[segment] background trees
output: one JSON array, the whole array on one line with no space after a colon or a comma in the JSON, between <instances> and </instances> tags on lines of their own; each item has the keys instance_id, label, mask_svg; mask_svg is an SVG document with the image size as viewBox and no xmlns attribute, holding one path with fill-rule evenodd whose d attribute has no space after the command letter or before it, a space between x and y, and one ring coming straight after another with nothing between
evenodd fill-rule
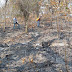
<instances>
[{"instance_id":1,"label":"background trees","mask_svg":"<svg viewBox=\"0 0 72 72\"><path fill-rule=\"evenodd\" d=\"M27 31L27 23L30 13L32 13L34 10L36 13L38 18L39 14L39 9L38 0L18 0L17 3L18 8L20 11L21 15L23 15L25 23L26 29L26 33Z\"/></svg>"},{"instance_id":2,"label":"background trees","mask_svg":"<svg viewBox=\"0 0 72 72\"><path fill-rule=\"evenodd\" d=\"M6 0L5 5L3 8L5 11L4 13L6 14L1 13L2 15L3 17L4 15L5 23L6 26L6 17L9 17L11 22L12 22L13 15L14 17L15 15L18 16L24 17L24 20L26 27L28 23L27 22L29 18L29 17L31 14L35 15L37 15L38 18L40 12L41 13L40 9L41 7L42 6L46 8L45 14L46 13L47 13L46 17L48 17L50 14L50 17L57 16L55 15L62 14L63 12L63 14L67 13L67 10L69 12L67 7L69 2L70 1L64 0L65 1L59 0ZM52 17L51 20L52 22ZM33 13L34 11L34 14ZM57 13L58 11L58 14Z\"/></svg>"}]
</instances>

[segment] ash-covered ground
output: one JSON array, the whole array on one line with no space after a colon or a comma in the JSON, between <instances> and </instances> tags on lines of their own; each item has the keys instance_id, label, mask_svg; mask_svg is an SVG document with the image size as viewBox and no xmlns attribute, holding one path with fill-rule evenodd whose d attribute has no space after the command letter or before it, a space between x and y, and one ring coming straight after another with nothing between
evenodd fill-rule
<instances>
[{"instance_id":1,"label":"ash-covered ground","mask_svg":"<svg viewBox=\"0 0 72 72\"><path fill-rule=\"evenodd\" d=\"M40 25L40 27L29 28L27 33L24 32L24 28L21 24L21 29L17 29L13 30L12 27L7 27L5 31L5 33L1 27L0 30L0 72L72 72L72 24L70 21L69 23L64 21L63 22L62 27L59 21L58 23L59 25L59 29L56 28L58 28L56 22L54 21L53 20L52 25L51 27L51 22L43 20Z\"/></svg>"}]
</instances>

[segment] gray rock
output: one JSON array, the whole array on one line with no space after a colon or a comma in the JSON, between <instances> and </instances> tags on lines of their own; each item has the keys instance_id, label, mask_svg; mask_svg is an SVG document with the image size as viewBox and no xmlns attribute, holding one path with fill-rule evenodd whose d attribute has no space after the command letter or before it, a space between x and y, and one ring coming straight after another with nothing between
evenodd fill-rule
<instances>
[{"instance_id":1,"label":"gray rock","mask_svg":"<svg viewBox=\"0 0 72 72\"><path fill-rule=\"evenodd\" d=\"M0 47L4 47L3 44L0 44Z\"/></svg>"},{"instance_id":2,"label":"gray rock","mask_svg":"<svg viewBox=\"0 0 72 72\"><path fill-rule=\"evenodd\" d=\"M4 44L0 44L0 47L9 47L6 43Z\"/></svg>"},{"instance_id":3,"label":"gray rock","mask_svg":"<svg viewBox=\"0 0 72 72\"><path fill-rule=\"evenodd\" d=\"M5 47L9 47L6 43L2 45Z\"/></svg>"},{"instance_id":4,"label":"gray rock","mask_svg":"<svg viewBox=\"0 0 72 72\"><path fill-rule=\"evenodd\" d=\"M43 48L48 47L50 46L50 42L42 42L42 46Z\"/></svg>"}]
</instances>

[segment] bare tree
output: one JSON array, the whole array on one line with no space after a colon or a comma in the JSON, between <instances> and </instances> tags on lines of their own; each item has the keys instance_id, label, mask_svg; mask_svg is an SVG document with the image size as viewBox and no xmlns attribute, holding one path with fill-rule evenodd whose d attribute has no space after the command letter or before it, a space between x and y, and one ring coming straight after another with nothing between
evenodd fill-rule
<instances>
[{"instance_id":1,"label":"bare tree","mask_svg":"<svg viewBox=\"0 0 72 72\"><path fill-rule=\"evenodd\" d=\"M5 22L4 30L5 32L6 22L6 8L8 0L5 0L5 16L4 14Z\"/></svg>"},{"instance_id":2,"label":"bare tree","mask_svg":"<svg viewBox=\"0 0 72 72\"><path fill-rule=\"evenodd\" d=\"M37 15L38 18L39 14L39 9L38 0L18 0L17 3L19 10L20 8L21 13L24 17L25 24L26 28L26 33L27 31L27 23L29 16L32 11L35 11Z\"/></svg>"},{"instance_id":3,"label":"bare tree","mask_svg":"<svg viewBox=\"0 0 72 72\"><path fill-rule=\"evenodd\" d=\"M21 12L24 17L25 24L26 28L26 33L27 31L27 22L29 17L30 11L31 7L30 9L31 5L30 6L31 2L30 0L18 0L18 4L17 2L19 8Z\"/></svg>"}]
</instances>

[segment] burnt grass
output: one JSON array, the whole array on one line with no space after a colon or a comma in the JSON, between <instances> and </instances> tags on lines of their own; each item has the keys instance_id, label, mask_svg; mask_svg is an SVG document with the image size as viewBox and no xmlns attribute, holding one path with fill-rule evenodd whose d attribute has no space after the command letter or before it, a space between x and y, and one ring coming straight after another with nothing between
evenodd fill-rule
<instances>
[{"instance_id":1,"label":"burnt grass","mask_svg":"<svg viewBox=\"0 0 72 72\"><path fill-rule=\"evenodd\" d=\"M65 26L67 25L65 24L69 22L63 22L63 30L61 30L61 26L59 22L59 33L57 31L57 26L55 21L52 22L52 26L51 27L51 22L47 22L46 20L42 20L40 26L41 27L37 27L33 28L27 30L29 31L28 33L24 33L24 29L23 29L24 27L20 29L15 29L14 31L11 27L7 27L5 31L4 32L2 28L0 28L0 72L72 72L72 52L71 54L72 48L72 31L71 33L72 27L72 26L71 22L69 26ZM8 39L12 39L8 41L7 41ZM23 63L23 59L25 59L24 61ZM58 33L59 34L59 38L58 35Z\"/></svg>"}]
</instances>

